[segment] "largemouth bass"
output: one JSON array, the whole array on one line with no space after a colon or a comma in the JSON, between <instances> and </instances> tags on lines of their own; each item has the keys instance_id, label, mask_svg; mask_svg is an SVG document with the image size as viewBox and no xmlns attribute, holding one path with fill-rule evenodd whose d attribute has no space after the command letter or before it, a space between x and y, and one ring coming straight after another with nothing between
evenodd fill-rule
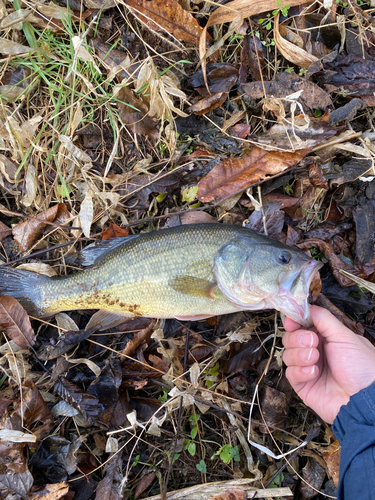
<instances>
[{"instance_id":1,"label":"largemouth bass","mask_svg":"<svg viewBox=\"0 0 375 500\"><path fill-rule=\"evenodd\" d=\"M61 311L84 309L99 309L128 316L142 316L156 318L176 318L182 320L196 320L244 310L276 309L303 325L311 325L308 300L311 280L322 264L310 258L300 250L289 247L275 240L242 227L217 223L209 224L186 225L138 235L105 240L82 252L83 260L93 267L71 275L51 278L35 273L4 267L0 267L0 294L13 296L18 299L29 313L41 317L49 316Z\"/></svg>"}]
</instances>

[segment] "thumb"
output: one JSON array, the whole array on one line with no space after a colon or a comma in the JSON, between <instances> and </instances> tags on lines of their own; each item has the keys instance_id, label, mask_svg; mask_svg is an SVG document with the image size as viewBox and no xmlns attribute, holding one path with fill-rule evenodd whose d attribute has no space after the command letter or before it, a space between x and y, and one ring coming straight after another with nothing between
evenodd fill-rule
<instances>
[{"instance_id":1,"label":"thumb","mask_svg":"<svg viewBox=\"0 0 375 500\"><path fill-rule=\"evenodd\" d=\"M326 309L313 305L310 309L311 318L316 329L322 337L323 337L329 342L345 342L352 338L356 336L351 330L344 325L330 312Z\"/></svg>"}]
</instances>

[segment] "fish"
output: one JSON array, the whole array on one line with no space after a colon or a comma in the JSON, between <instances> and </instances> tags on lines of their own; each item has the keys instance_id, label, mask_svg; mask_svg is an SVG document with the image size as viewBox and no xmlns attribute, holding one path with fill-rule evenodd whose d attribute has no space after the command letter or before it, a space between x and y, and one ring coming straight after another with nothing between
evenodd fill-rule
<instances>
[{"instance_id":1,"label":"fish","mask_svg":"<svg viewBox=\"0 0 375 500\"><path fill-rule=\"evenodd\" d=\"M81 262L87 269L66 276L52 277L4 266L0 266L0 294L14 296L29 314L38 317L48 317L62 311L96 309L129 317L174 318L181 320L200 320L214 316L244 311L275 309L304 326L311 326L309 307L309 290L312 279L323 264L305 254L300 249L289 247L273 239L244 227L220 223L185 225L134 235L109 239L89 246L81 252Z\"/></svg>"}]
</instances>

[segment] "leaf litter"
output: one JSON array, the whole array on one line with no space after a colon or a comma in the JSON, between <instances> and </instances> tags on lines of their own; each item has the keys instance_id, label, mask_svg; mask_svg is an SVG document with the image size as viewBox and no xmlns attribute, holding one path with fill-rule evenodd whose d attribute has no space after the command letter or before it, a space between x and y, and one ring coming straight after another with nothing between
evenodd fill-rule
<instances>
[{"instance_id":1,"label":"leaf litter","mask_svg":"<svg viewBox=\"0 0 375 500\"><path fill-rule=\"evenodd\" d=\"M7 58L0 84L0 263L47 276L68 275L82 265L76 254L91 243L187 223L218 222L244 225L300 248L326 263L309 290L315 303L327 308L355 332L374 339L375 239L374 219L375 181L375 133L372 122L374 81L373 16L370 3L315 2L292 0L288 2L235 0L219 6L203 1L126 0L120 2L90 0L70 3L69 9L59 4L1 4L0 53ZM106 315L99 311L74 311L38 320L29 316L15 299L3 295L0 299L1 360L0 407L0 496L9 499L81 498L160 498L160 491L175 498L255 498L266 484L278 498L313 498L317 489L333 496L337 494L340 448L329 426L316 422L316 416L296 398L286 380L281 359L281 322L276 329L274 313L240 313L196 322L162 321ZM289 453L290 467L269 457L279 455L278 447ZM250 445L246 438L249 408L254 400ZM315 432L314 448L294 450ZM267 454L260 453L266 439Z\"/></svg>"}]
</instances>

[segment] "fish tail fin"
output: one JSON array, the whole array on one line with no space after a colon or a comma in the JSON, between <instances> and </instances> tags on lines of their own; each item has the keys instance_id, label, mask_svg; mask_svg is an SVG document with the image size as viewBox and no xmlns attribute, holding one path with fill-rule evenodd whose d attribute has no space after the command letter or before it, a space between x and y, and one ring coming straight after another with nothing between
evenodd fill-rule
<instances>
[{"instance_id":1,"label":"fish tail fin","mask_svg":"<svg viewBox=\"0 0 375 500\"><path fill-rule=\"evenodd\" d=\"M46 276L37 273L9 268L5 266L0 266L0 295L6 295L11 296L17 299L29 314L40 316L43 314L41 300L41 285L51 279Z\"/></svg>"}]
</instances>

